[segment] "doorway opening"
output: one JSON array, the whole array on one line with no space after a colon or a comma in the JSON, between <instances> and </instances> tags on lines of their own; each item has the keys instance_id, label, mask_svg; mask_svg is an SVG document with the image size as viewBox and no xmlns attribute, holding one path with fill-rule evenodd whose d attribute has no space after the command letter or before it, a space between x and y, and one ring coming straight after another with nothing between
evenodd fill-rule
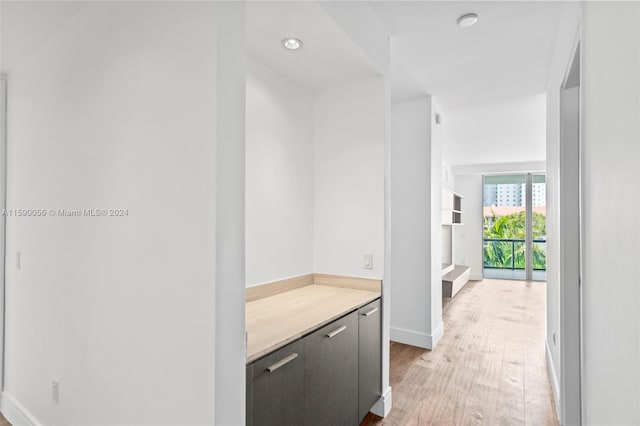
<instances>
[{"instance_id":1,"label":"doorway opening","mask_svg":"<svg viewBox=\"0 0 640 426\"><path fill-rule=\"evenodd\" d=\"M483 278L546 281L546 178L544 173L530 173L483 175Z\"/></svg>"}]
</instances>

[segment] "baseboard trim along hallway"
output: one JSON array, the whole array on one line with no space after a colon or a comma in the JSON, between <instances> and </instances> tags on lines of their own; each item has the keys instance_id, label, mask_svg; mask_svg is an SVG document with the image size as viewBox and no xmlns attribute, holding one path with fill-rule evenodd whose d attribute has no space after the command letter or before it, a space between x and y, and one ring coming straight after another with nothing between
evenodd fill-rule
<instances>
[{"instance_id":1,"label":"baseboard trim along hallway","mask_svg":"<svg viewBox=\"0 0 640 426\"><path fill-rule=\"evenodd\" d=\"M396 342L427 349L434 349L443 336L444 332L444 326L441 322L433 333L434 334L428 334L411 330L395 327L391 327L390 332L390 340Z\"/></svg>"},{"instance_id":2,"label":"baseboard trim along hallway","mask_svg":"<svg viewBox=\"0 0 640 426\"><path fill-rule=\"evenodd\" d=\"M548 342L545 342L545 350L547 370L553 393L556 409L556 415L560 418L560 395L559 384L556 371L551 352Z\"/></svg>"}]
</instances>

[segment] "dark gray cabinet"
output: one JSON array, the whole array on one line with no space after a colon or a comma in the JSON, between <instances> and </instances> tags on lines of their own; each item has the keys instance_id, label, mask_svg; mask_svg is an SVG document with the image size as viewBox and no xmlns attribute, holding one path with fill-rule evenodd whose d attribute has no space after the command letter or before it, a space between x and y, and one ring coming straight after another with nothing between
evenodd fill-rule
<instances>
[{"instance_id":1,"label":"dark gray cabinet","mask_svg":"<svg viewBox=\"0 0 640 426\"><path fill-rule=\"evenodd\" d=\"M359 400L358 405L358 420L361 421L366 415L374 404L381 396L382 375L381 314L381 305L379 299L359 309L358 314L359 325L358 342L358 352L359 356L358 365L358 396Z\"/></svg>"},{"instance_id":2,"label":"dark gray cabinet","mask_svg":"<svg viewBox=\"0 0 640 426\"><path fill-rule=\"evenodd\" d=\"M381 354L381 306L379 298L292 343L252 363L247 366L247 406L246 421L249 426L275 425L282 426L294 425L315 426L357 426L381 395L381 377L382 373Z\"/></svg>"},{"instance_id":3,"label":"dark gray cabinet","mask_svg":"<svg viewBox=\"0 0 640 426\"><path fill-rule=\"evenodd\" d=\"M246 368L246 421L246 426L252 426L253 424L252 418L253 414L253 364L248 364Z\"/></svg>"},{"instance_id":4,"label":"dark gray cabinet","mask_svg":"<svg viewBox=\"0 0 640 426\"><path fill-rule=\"evenodd\" d=\"M254 426L298 426L303 424L304 360L303 341L298 340L270 354L251 364L252 383L247 391L247 407L251 408L251 413L247 413L247 424Z\"/></svg>"},{"instance_id":5,"label":"dark gray cabinet","mask_svg":"<svg viewBox=\"0 0 640 426\"><path fill-rule=\"evenodd\" d=\"M309 426L319 425L323 426L358 425L358 316L356 311L348 315L329 324L304 338L305 351L304 382L305 403L304 408L304 425Z\"/></svg>"}]
</instances>

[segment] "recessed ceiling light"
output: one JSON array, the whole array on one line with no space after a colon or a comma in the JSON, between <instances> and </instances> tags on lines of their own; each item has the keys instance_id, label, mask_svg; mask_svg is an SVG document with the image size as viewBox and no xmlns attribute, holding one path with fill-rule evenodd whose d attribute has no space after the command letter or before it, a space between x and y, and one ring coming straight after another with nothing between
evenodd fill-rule
<instances>
[{"instance_id":1,"label":"recessed ceiling light","mask_svg":"<svg viewBox=\"0 0 640 426\"><path fill-rule=\"evenodd\" d=\"M296 38L286 38L282 40L282 43L283 47L289 50L297 50L301 48L303 43L302 42L302 41Z\"/></svg>"},{"instance_id":2,"label":"recessed ceiling light","mask_svg":"<svg viewBox=\"0 0 640 426\"><path fill-rule=\"evenodd\" d=\"M458 25L459 26L464 28L469 27L475 24L478 20L478 15L474 13L470 13L460 16L456 21Z\"/></svg>"}]
</instances>

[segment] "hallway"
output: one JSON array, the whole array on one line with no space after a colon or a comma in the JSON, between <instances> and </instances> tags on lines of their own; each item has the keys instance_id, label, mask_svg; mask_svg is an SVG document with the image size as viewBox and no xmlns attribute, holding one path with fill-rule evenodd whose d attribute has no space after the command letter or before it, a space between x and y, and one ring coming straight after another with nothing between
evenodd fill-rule
<instances>
[{"instance_id":1,"label":"hallway","mask_svg":"<svg viewBox=\"0 0 640 426\"><path fill-rule=\"evenodd\" d=\"M551 387L546 370L544 345L546 325L546 284L541 282L508 281L487 279L482 281L470 281L453 300L446 297L443 304L444 336L434 351L430 351L393 342L391 348L390 382L393 389L393 410L384 420L369 414L360 425L470 425L474 424L497 425L557 425Z\"/></svg>"}]
</instances>

